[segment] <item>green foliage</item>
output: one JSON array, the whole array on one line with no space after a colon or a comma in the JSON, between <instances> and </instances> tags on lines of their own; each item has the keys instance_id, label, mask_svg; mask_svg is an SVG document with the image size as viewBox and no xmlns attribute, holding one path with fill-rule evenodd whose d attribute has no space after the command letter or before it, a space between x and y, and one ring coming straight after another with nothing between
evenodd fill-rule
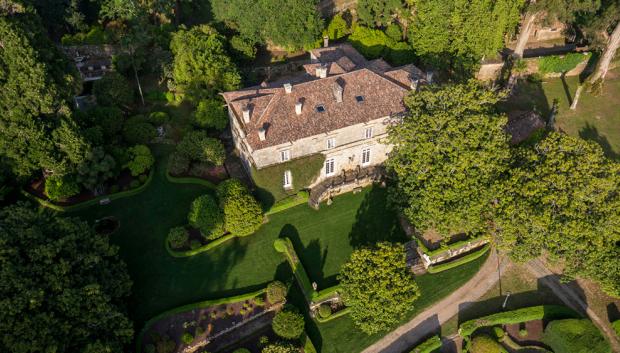
<instances>
[{"instance_id":1,"label":"green foliage","mask_svg":"<svg viewBox=\"0 0 620 353\"><path fill-rule=\"evenodd\" d=\"M131 144L144 144L148 143L157 136L157 132L155 128L150 124L146 122L133 122L128 120L123 127L123 136L126 141Z\"/></svg>"},{"instance_id":2,"label":"green foliage","mask_svg":"<svg viewBox=\"0 0 620 353\"><path fill-rule=\"evenodd\" d=\"M404 4L402 0L359 0L357 6L357 12L360 22L371 27L380 27L389 25L394 21L394 17L399 11L404 10Z\"/></svg>"},{"instance_id":3,"label":"green foliage","mask_svg":"<svg viewBox=\"0 0 620 353\"><path fill-rule=\"evenodd\" d=\"M279 281L274 281L268 284L266 294L268 302L272 304L283 302L286 297L288 290L285 284Z\"/></svg>"},{"instance_id":4,"label":"green foliage","mask_svg":"<svg viewBox=\"0 0 620 353\"><path fill-rule=\"evenodd\" d=\"M414 348L410 353L432 353L441 348L442 344L441 339L439 336L435 335Z\"/></svg>"},{"instance_id":5,"label":"green foliage","mask_svg":"<svg viewBox=\"0 0 620 353\"><path fill-rule=\"evenodd\" d=\"M75 45L99 45L108 44L112 41L109 33L104 30L101 25L95 25L87 32L79 32L75 34L66 34L62 36L61 41L62 45L68 46Z\"/></svg>"},{"instance_id":6,"label":"green foliage","mask_svg":"<svg viewBox=\"0 0 620 353\"><path fill-rule=\"evenodd\" d=\"M403 34L401 28L396 24L390 24L385 30L385 34L392 40L397 42L402 40L403 38L402 39Z\"/></svg>"},{"instance_id":7,"label":"green foliage","mask_svg":"<svg viewBox=\"0 0 620 353\"><path fill-rule=\"evenodd\" d=\"M579 53L569 53L565 55L560 55L546 56L539 59L539 71L544 74L549 73L564 73L569 71L573 69L585 60L587 60L591 54L589 53L586 55Z\"/></svg>"},{"instance_id":8,"label":"green foliage","mask_svg":"<svg viewBox=\"0 0 620 353\"><path fill-rule=\"evenodd\" d=\"M272 322L272 328L275 333L279 336L285 339L298 339L304 331L304 319L303 315L296 310L284 309L276 314Z\"/></svg>"},{"instance_id":9,"label":"green foliage","mask_svg":"<svg viewBox=\"0 0 620 353\"><path fill-rule=\"evenodd\" d=\"M472 343L471 353L508 353L506 349L503 348L503 346L490 336L486 335L479 335L473 338Z\"/></svg>"},{"instance_id":10,"label":"green foliage","mask_svg":"<svg viewBox=\"0 0 620 353\"><path fill-rule=\"evenodd\" d=\"M341 296L346 306L351 308L350 314L356 326L366 333L371 334L387 330L402 319L405 313L412 308L413 304L420 294L418 287L410 271L406 266L404 245L399 244L379 243L374 247L367 247L358 249L353 252L348 262L343 265L338 277L341 287Z\"/></svg>"},{"instance_id":11,"label":"green foliage","mask_svg":"<svg viewBox=\"0 0 620 353\"><path fill-rule=\"evenodd\" d=\"M189 223L194 227L198 228L206 239L212 240L221 237L224 233L224 216L215 199L211 195L207 194L197 198L192 202L188 216Z\"/></svg>"},{"instance_id":12,"label":"green foliage","mask_svg":"<svg viewBox=\"0 0 620 353\"><path fill-rule=\"evenodd\" d=\"M488 244L481 248L471 253L459 258L455 260L450 261L446 263L442 263L437 265L433 265L428 268L428 273L437 273L452 269L470 262L474 261L482 256L487 253L490 248Z\"/></svg>"},{"instance_id":13,"label":"green foliage","mask_svg":"<svg viewBox=\"0 0 620 353\"><path fill-rule=\"evenodd\" d=\"M242 36L236 35L231 38L230 43L231 48L234 53L244 61L251 61L255 59L257 51L256 44L253 40L246 38Z\"/></svg>"},{"instance_id":14,"label":"green foliage","mask_svg":"<svg viewBox=\"0 0 620 353\"><path fill-rule=\"evenodd\" d=\"M148 146L144 145L137 145L132 147L127 151L129 151L130 159L124 166L130 170L132 176L136 176L144 173L153 166L155 160Z\"/></svg>"},{"instance_id":15,"label":"green foliage","mask_svg":"<svg viewBox=\"0 0 620 353\"><path fill-rule=\"evenodd\" d=\"M92 149L90 153L87 156L84 162L77 167L77 173L76 181L85 187L90 190L94 190L108 180L116 176L116 163L113 157L106 153L102 147L97 147Z\"/></svg>"},{"instance_id":16,"label":"green foliage","mask_svg":"<svg viewBox=\"0 0 620 353\"><path fill-rule=\"evenodd\" d=\"M498 326L494 326L496 327L493 327L493 332L495 336L499 341L503 340L504 336L505 336L505 332L502 327Z\"/></svg>"},{"instance_id":17,"label":"green foliage","mask_svg":"<svg viewBox=\"0 0 620 353\"><path fill-rule=\"evenodd\" d=\"M616 321L612 323L612 325L614 329L614 330L619 337L620 335L620 320L616 320Z\"/></svg>"},{"instance_id":18,"label":"green foliage","mask_svg":"<svg viewBox=\"0 0 620 353\"><path fill-rule=\"evenodd\" d=\"M62 200L72 196L76 195L80 192L80 188L78 184L73 177L67 175L65 176L57 176L53 175L45 178L45 193L50 200L55 201Z\"/></svg>"},{"instance_id":19,"label":"green foliage","mask_svg":"<svg viewBox=\"0 0 620 353\"><path fill-rule=\"evenodd\" d=\"M459 326L459 334L463 337L467 337L472 335L478 328L507 324L516 324L529 321L546 319L545 320L576 317L577 315L574 311L563 306L547 305L540 306L528 307L510 311L493 314L473 320L466 321Z\"/></svg>"},{"instance_id":20,"label":"green foliage","mask_svg":"<svg viewBox=\"0 0 620 353\"><path fill-rule=\"evenodd\" d=\"M295 194L311 185L319 175L325 159L324 155L320 153L278 164L258 170L252 168L252 178L258 188L258 193L261 200L270 206L274 203ZM284 171L291 170L293 186L291 189L284 189L283 185Z\"/></svg>"},{"instance_id":21,"label":"green foliage","mask_svg":"<svg viewBox=\"0 0 620 353\"><path fill-rule=\"evenodd\" d=\"M244 348L238 348L240 349L236 349L233 353L251 353L248 349Z\"/></svg>"},{"instance_id":22,"label":"green foliage","mask_svg":"<svg viewBox=\"0 0 620 353\"><path fill-rule=\"evenodd\" d=\"M221 91L230 91L239 88L241 81L240 74L232 62L225 49L225 38L214 29L207 25L195 26L188 30L183 27L173 34L170 47L174 56L172 74L176 88L182 93L188 94L191 98L210 97Z\"/></svg>"},{"instance_id":23,"label":"green foliage","mask_svg":"<svg viewBox=\"0 0 620 353\"><path fill-rule=\"evenodd\" d=\"M207 162L217 166L224 164L225 154L225 150L220 140L208 137L207 133L203 131L189 131L177 145L177 152L193 161Z\"/></svg>"},{"instance_id":24,"label":"green foliage","mask_svg":"<svg viewBox=\"0 0 620 353\"><path fill-rule=\"evenodd\" d=\"M265 213L265 215L269 215L277 213L288 209L308 202L309 196L309 192L304 190L299 192L295 195L288 197L273 204Z\"/></svg>"},{"instance_id":25,"label":"green foliage","mask_svg":"<svg viewBox=\"0 0 620 353\"><path fill-rule=\"evenodd\" d=\"M550 322L545 329L542 341L552 349L554 353L611 353L611 349L608 343L595 325L589 319L569 319Z\"/></svg>"},{"instance_id":26,"label":"green foliage","mask_svg":"<svg viewBox=\"0 0 620 353\"><path fill-rule=\"evenodd\" d=\"M229 179L219 184L217 188L217 194L224 216L225 230L238 236L244 236L252 234L262 225L263 220L262 209L258 203L243 184L238 179Z\"/></svg>"},{"instance_id":27,"label":"green foliage","mask_svg":"<svg viewBox=\"0 0 620 353\"><path fill-rule=\"evenodd\" d=\"M118 258L118 249L110 245L107 237L98 236L88 224L76 218L58 217L56 213L34 210L21 204L0 209L0 242L4 256L0 257L0 281L3 285L0 289L0 330L2 351L11 352L122 352L133 339L133 324L127 317L123 304L130 294L131 282L125 264Z\"/></svg>"},{"instance_id":28,"label":"green foliage","mask_svg":"<svg viewBox=\"0 0 620 353\"><path fill-rule=\"evenodd\" d=\"M109 106L126 107L133 102L133 91L127 80L123 76L116 72L108 72L101 79L96 81L93 85L93 93L97 99L97 103L102 106Z\"/></svg>"},{"instance_id":29,"label":"green foliage","mask_svg":"<svg viewBox=\"0 0 620 353\"><path fill-rule=\"evenodd\" d=\"M374 29L362 26L356 25L348 39L357 50L368 59L373 59L382 57L394 65L402 65L413 62L414 54L412 47L408 43L396 41L388 36L386 33L378 29Z\"/></svg>"},{"instance_id":30,"label":"green foliage","mask_svg":"<svg viewBox=\"0 0 620 353\"><path fill-rule=\"evenodd\" d=\"M350 29L347 20L343 19L342 14L338 13L331 20L328 25L326 29L326 33L328 37L332 40L336 40L342 38L350 33Z\"/></svg>"},{"instance_id":31,"label":"green foliage","mask_svg":"<svg viewBox=\"0 0 620 353\"><path fill-rule=\"evenodd\" d=\"M284 342L277 342L268 345L262 349L261 353L299 353L299 348L296 347L290 343Z\"/></svg>"},{"instance_id":32,"label":"green foliage","mask_svg":"<svg viewBox=\"0 0 620 353\"><path fill-rule=\"evenodd\" d=\"M224 108L224 106L222 102L216 99L207 99L207 100L200 101L194 114L194 121L197 126L204 128L213 128L219 130L224 129L228 123L228 115Z\"/></svg>"},{"instance_id":33,"label":"green foliage","mask_svg":"<svg viewBox=\"0 0 620 353\"><path fill-rule=\"evenodd\" d=\"M169 172L172 174L178 175L186 173L188 171L190 163L190 159L184 155L178 152L174 152L176 153L171 154L169 160Z\"/></svg>"},{"instance_id":34,"label":"green foliage","mask_svg":"<svg viewBox=\"0 0 620 353\"><path fill-rule=\"evenodd\" d=\"M187 332L183 333L183 334L181 339L184 344L188 345L192 343L194 339L194 337L191 333Z\"/></svg>"},{"instance_id":35,"label":"green foliage","mask_svg":"<svg viewBox=\"0 0 620 353\"><path fill-rule=\"evenodd\" d=\"M332 315L332 311L331 307L327 304L322 304L319 306L318 313L319 317L324 319L329 317Z\"/></svg>"},{"instance_id":36,"label":"green foliage","mask_svg":"<svg viewBox=\"0 0 620 353\"><path fill-rule=\"evenodd\" d=\"M113 138L120 132L123 125L123 115L122 111L118 108L114 107L104 107L96 106L86 112L93 125L100 126L106 138Z\"/></svg>"},{"instance_id":37,"label":"green foliage","mask_svg":"<svg viewBox=\"0 0 620 353\"><path fill-rule=\"evenodd\" d=\"M395 146L386 165L398 177L396 190L392 195L393 200L403 208L406 216L419 229L435 229L441 234L448 235L460 232L475 234L485 232L487 225L486 215L490 212L490 204L497 196L491 189L506 170L511 156L508 144L508 135L503 131L508 118L495 112L494 104L501 98L498 94L483 87L477 82L471 81L467 84L449 85L440 87L432 86L407 97L405 101L409 111L402 123L388 128L389 139Z\"/></svg>"},{"instance_id":38,"label":"green foliage","mask_svg":"<svg viewBox=\"0 0 620 353\"><path fill-rule=\"evenodd\" d=\"M274 246L275 250L284 254L291 267L295 277L303 293L308 301L312 301L317 294L313 287L304 267L301 263L289 238L279 238L274 241Z\"/></svg>"},{"instance_id":39,"label":"green foliage","mask_svg":"<svg viewBox=\"0 0 620 353\"><path fill-rule=\"evenodd\" d=\"M151 112L149 115L149 119L148 119L152 124L156 126L160 126L165 124L169 121L169 117L168 113L160 111L154 111L156 112Z\"/></svg>"},{"instance_id":40,"label":"green foliage","mask_svg":"<svg viewBox=\"0 0 620 353\"><path fill-rule=\"evenodd\" d=\"M620 249L617 245L620 239L616 226L609 220L620 219L620 194L617 189L620 184L620 165L607 159L598 144L558 133L551 133L533 148L525 146L516 151L515 164L510 173L510 177L503 185L504 190L497 193L504 196L499 198L495 208L495 225L500 231L500 246L510 251L513 258L523 261L546 253L553 259L561 260L565 267L564 273L568 276L581 276L597 281L606 292L614 296L620 296Z\"/></svg>"}]
</instances>

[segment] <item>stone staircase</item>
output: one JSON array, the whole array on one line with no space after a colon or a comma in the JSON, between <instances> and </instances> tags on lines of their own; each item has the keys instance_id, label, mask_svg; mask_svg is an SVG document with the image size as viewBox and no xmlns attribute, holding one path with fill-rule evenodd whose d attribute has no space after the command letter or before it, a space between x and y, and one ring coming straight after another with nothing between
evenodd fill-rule
<instances>
[{"instance_id":1,"label":"stone staircase","mask_svg":"<svg viewBox=\"0 0 620 353\"><path fill-rule=\"evenodd\" d=\"M423 264L423 263L417 250L417 242L414 240L405 243L406 259L407 267L409 267L415 275L421 275L426 273L427 271Z\"/></svg>"}]
</instances>

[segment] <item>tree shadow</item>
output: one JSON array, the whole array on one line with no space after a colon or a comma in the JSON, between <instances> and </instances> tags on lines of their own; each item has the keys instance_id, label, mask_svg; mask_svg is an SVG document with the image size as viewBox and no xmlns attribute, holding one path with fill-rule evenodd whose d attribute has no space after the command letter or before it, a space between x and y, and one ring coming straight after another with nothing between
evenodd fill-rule
<instances>
[{"instance_id":1,"label":"tree shadow","mask_svg":"<svg viewBox=\"0 0 620 353\"><path fill-rule=\"evenodd\" d=\"M433 336L441 334L441 325L437 314L436 314L429 317L413 328L403 334L382 351L391 352L401 351L403 346L410 347L405 352L409 351Z\"/></svg>"},{"instance_id":2,"label":"tree shadow","mask_svg":"<svg viewBox=\"0 0 620 353\"><path fill-rule=\"evenodd\" d=\"M567 99L568 105L569 106L571 106L573 102L573 99L570 92L570 89L566 81L566 72L563 72L560 77L562 83L563 89Z\"/></svg>"},{"instance_id":3,"label":"tree shadow","mask_svg":"<svg viewBox=\"0 0 620 353\"><path fill-rule=\"evenodd\" d=\"M349 235L350 243L353 247L365 246L372 245L380 241L403 242L408 240L400 225L396 212L388 204L388 193L386 188L373 187L365 196L357 211L355 222Z\"/></svg>"},{"instance_id":4,"label":"tree shadow","mask_svg":"<svg viewBox=\"0 0 620 353\"><path fill-rule=\"evenodd\" d=\"M598 128L588 123L585 124L587 125L579 130L579 136L584 139L595 142L601 146L606 156L612 159L617 160L620 158L620 154L616 153L606 137L601 135L598 130Z\"/></svg>"},{"instance_id":5,"label":"tree shadow","mask_svg":"<svg viewBox=\"0 0 620 353\"><path fill-rule=\"evenodd\" d=\"M618 320L620 320L620 311L618 305L614 303L609 303L607 306L607 313L609 322L613 323L614 322Z\"/></svg>"},{"instance_id":6,"label":"tree shadow","mask_svg":"<svg viewBox=\"0 0 620 353\"><path fill-rule=\"evenodd\" d=\"M515 87L514 86L513 92L505 101L499 102L497 107L501 112L508 113L514 111L528 111L533 110L538 111L547 122L551 113L552 107L546 95L542 85L542 81L533 77L527 77L529 78L520 79Z\"/></svg>"},{"instance_id":7,"label":"tree shadow","mask_svg":"<svg viewBox=\"0 0 620 353\"><path fill-rule=\"evenodd\" d=\"M316 282L319 289L328 287L337 283L336 276L324 277L324 272L323 272L328 253L328 249L326 246L323 250L320 239L311 240L307 246L304 245L296 228L292 224L287 224L283 226L278 237L288 237L291 241L302 264L311 282Z\"/></svg>"}]
</instances>

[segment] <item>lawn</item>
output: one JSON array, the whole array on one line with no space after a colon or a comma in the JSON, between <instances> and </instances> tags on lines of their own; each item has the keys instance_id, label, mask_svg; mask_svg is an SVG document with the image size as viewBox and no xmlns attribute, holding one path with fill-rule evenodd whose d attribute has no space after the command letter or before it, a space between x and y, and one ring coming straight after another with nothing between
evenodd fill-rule
<instances>
[{"instance_id":1,"label":"lawn","mask_svg":"<svg viewBox=\"0 0 620 353\"><path fill-rule=\"evenodd\" d=\"M517 109L524 110L535 108L547 117L554 101L558 102L559 112L556 118L556 127L570 135L577 136L599 143L609 158L620 159L620 98L620 68L609 72L601 95L595 96L584 90L579 101L577 109L573 111L569 109L579 83L579 77L567 77L564 81L559 78L546 79L541 82L524 82L517 87L517 92L503 108L507 110Z\"/></svg>"}]
</instances>

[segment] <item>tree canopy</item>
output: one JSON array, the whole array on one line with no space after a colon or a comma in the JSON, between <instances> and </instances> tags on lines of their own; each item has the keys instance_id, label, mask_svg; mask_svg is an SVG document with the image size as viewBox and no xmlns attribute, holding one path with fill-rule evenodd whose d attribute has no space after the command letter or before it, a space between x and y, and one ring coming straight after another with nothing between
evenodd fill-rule
<instances>
[{"instance_id":1,"label":"tree canopy","mask_svg":"<svg viewBox=\"0 0 620 353\"><path fill-rule=\"evenodd\" d=\"M510 157L507 134L503 130L507 120L505 116L495 113L494 105L501 96L472 81L468 84L448 85L440 87L431 86L407 97L405 101L409 111L400 124L389 127L389 140L395 146L387 165L397 178L397 190L393 193L395 200L403 206L405 214L415 227L422 231L432 228L444 235L460 232L471 233L484 232L487 226L485 216L490 210L490 203L495 197L491 189L507 168Z\"/></svg>"},{"instance_id":2,"label":"tree canopy","mask_svg":"<svg viewBox=\"0 0 620 353\"><path fill-rule=\"evenodd\" d=\"M404 246L400 244L379 243L374 247L367 247L358 249L353 252L348 262L343 265L338 278L340 282L342 298L346 306L351 309L351 316L356 326L366 333L371 334L387 330L401 319L407 312L413 308L413 304L420 294L418 287L411 272L406 266L405 251Z\"/></svg>"},{"instance_id":3,"label":"tree canopy","mask_svg":"<svg viewBox=\"0 0 620 353\"><path fill-rule=\"evenodd\" d=\"M0 284L0 350L7 352L119 352L132 340L133 326L125 314L124 301L130 292L131 284L125 264L119 260L116 247L110 245L107 237L97 235L88 224L76 218L58 217L48 212L40 212L21 204L0 209Z\"/></svg>"},{"instance_id":4,"label":"tree canopy","mask_svg":"<svg viewBox=\"0 0 620 353\"><path fill-rule=\"evenodd\" d=\"M394 22L394 18L397 13L404 8L403 0L359 0L357 6L357 13L360 21L368 26L386 26Z\"/></svg>"}]
</instances>

